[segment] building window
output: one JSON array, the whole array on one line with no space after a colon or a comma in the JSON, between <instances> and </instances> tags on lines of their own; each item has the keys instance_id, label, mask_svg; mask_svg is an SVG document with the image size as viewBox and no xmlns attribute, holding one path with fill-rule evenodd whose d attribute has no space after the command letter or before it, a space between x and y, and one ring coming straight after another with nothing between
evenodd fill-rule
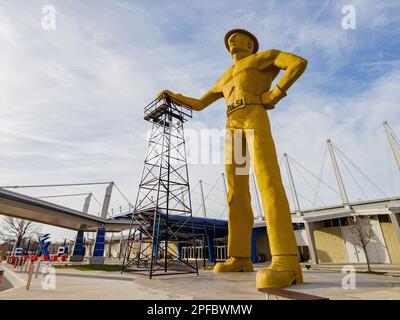
<instances>
[{"instance_id":1,"label":"building window","mask_svg":"<svg viewBox=\"0 0 400 320\"><path fill-rule=\"evenodd\" d=\"M389 215L385 214L386 215L378 215L379 222L382 223L391 223L391 221Z\"/></svg>"},{"instance_id":2,"label":"building window","mask_svg":"<svg viewBox=\"0 0 400 320\"><path fill-rule=\"evenodd\" d=\"M340 219L340 225L343 226L348 226L349 222L347 217L343 217L341 218Z\"/></svg>"},{"instance_id":3,"label":"building window","mask_svg":"<svg viewBox=\"0 0 400 320\"><path fill-rule=\"evenodd\" d=\"M339 218L324 220L324 227L327 228L335 227L346 226L348 225L348 218L344 217L343 218Z\"/></svg>"},{"instance_id":4,"label":"building window","mask_svg":"<svg viewBox=\"0 0 400 320\"><path fill-rule=\"evenodd\" d=\"M327 228L332 227L332 222L329 218L329 220L325 220L324 223L324 227Z\"/></svg>"},{"instance_id":5,"label":"building window","mask_svg":"<svg viewBox=\"0 0 400 320\"><path fill-rule=\"evenodd\" d=\"M295 230L304 230L305 228L305 227L304 223L292 223L294 231Z\"/></svg>"}]
</instances>

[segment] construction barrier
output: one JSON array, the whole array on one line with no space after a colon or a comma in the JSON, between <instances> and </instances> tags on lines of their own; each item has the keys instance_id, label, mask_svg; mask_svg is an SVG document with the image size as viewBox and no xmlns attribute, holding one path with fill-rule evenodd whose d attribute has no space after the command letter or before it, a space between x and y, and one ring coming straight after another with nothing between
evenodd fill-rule
<instances>
[{"instance_id":1,"label":"construction barrier","mask_svg":"<svg viewBox=\"0 0 400 320\"><path fill-rule=\"evenodd\" d=\"M26 286L26 290L29 290L30 288L32 278L33 274L33 268L30 268L28 276L28 278Z\"/></svg>"},{"instance_id":2,"label":"construction barrier","mask_svg":"<svg viewBox=\"0 0 400 320\"><path fill-rule=\"evenodd\" d=\"M12 264L14 263L15 256L7 256L7 263Z\"/></svg>"},{"instance_id":3,"label":"construction barrier","mask_svg":"<svg viewBox=\"0 0 400 320\"><path fill-rule=\"evenodd\" d=\"M26 255L22 256L7 256L5 261L9 264L12 264L13 268L15 268L20 267L20 271L29 272L29 271L35 263L37 261L42 261L46 262L49 261L48 257L44 255L40 256L36 255ZM64 255L60 256L60 260L58 260L58 256L54 255L50 256L50 262L56 262L60 261L64 262L68 261L68 254L62 254ZM0 257L0 262L1 264L2 260Z\"/></svg>"},{"instance_id":4,"label":"construction barrier","mask_svg":"<svg viewBox=\"0 0 400 320\"><path fill-rule=\"evenodd\" d=\"M20 268L21 273L23 270L24 265L25 265L26 260L23 255L22 257L21 255L20 261L18 265Z\"/></svg>"},{"instance_id":5,"label":"construction barrier","mask_svg":"<svg viewBox=\"0 0 400 320\"><path fill-rule=\"evenodd\" d=\"M28 264L28 260L29 256L25 255L23 256L22 256L21 271L23 270L23 266L26 264Z\"/></svg>"},{"instance_id":6,"label":"construction barrier","mask_svg":"<svg viewBox=\"0 0 400 320\"><path fill-rule=\"evenodd\" d=\"M32 260L32 256L31 258L27 268L26 272L30 273L30 272L33 267L34 270L35 260Z\"/></svg>"},{"instance_id":7,"label":"construction barrier","mask_svg":"<svg viewBox=\"0 0 400 320\"><path fill-rule=\"evenodd\" d=\"M21 260L17 257L15 257L14 261L13 268L16 268L20 261Z\"/></svg>"},{"instance_id":8,"label":"construction barrier","mask_svg":"<svg viewBox=\"0 0 400 320\"><path fill-rule=\"evenodd\" d=\"M39 259L38 264L36 270L35 278L36 280L38 276L40 271L41 262L44 261L44 257L43 255L41 259Z\"/></svg>"}]
</instances>

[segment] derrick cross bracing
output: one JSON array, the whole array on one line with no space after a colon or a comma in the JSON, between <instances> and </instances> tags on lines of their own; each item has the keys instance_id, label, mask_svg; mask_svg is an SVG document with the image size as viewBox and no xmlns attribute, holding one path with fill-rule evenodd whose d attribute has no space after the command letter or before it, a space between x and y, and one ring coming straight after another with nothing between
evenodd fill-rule
<instances>
[{"instance_id":1,"label":"derrick cross bracing","mask_svg":"<svg viewBox=\"0 0 400 320\"><path fill-rule=\"evenodd\" d=\"M171 98L164 94L161 98L155 100L145 107L144 119L152 123L152 129L134 210L123 263L123 271L136 271L149 273L150 278L154 275L159 275L185 273L198 273L197 260L191 261L182 259L180 253L182 247L195 247L194 228L192 218L192 210L183 124L188 119L192 117L192 110L179 101Z\"/></svg>"}]
</instances>

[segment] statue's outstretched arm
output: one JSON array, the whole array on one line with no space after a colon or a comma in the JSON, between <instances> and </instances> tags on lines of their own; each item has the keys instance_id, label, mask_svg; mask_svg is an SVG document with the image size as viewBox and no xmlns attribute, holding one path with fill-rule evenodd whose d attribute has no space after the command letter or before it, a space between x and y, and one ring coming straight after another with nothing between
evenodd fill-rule
<instances>
[{"instance_id":1,"label":"statue's outstretched arm","mask_svg":"<svg viewBox=\"0 0 400 320\"><path fill-rule=\"evenodd\" d=\"M166 94L175 99L183 103L191 108L196 111L199 111L205 108L214 102L222 97L223 97L223 93L218 90L216 85L214 85L212 89L211 89L206 93L199 99L188 97L183 95L179 93L174 93L168 90L164 90L156 96L160 98L163 94Z\"/></svg>"}]
</instances>

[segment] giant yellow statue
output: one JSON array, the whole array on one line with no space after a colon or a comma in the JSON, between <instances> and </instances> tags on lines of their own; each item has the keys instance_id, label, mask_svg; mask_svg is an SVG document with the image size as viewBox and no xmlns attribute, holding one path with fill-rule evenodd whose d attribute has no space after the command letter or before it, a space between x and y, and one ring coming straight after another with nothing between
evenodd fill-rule
<instances>
[{"instance_id":1,"label":"giant yellow statue","mask_svg":"<svg viewBox=\"0 0 400 320\"><path fill-rule=\"evenodd\" d=\"M243 150L248 150L254 169L263 204L272 259L269 267L258 271L256 278L256 287L285 287L303 282L301 267L298 261L298 251L292 226L288 202L282 181L267 111L274 108L279 101L285 96L289 88L303 73L307 65L307 61L299 56L273 49L257 53L259 45L256 37L248 31L241 29L233 29L225 35L225 44L233 59L233 63L215 83L211 89L199 99L191 98L165 90L158 95L166 94L186 104L196 111L202 110L224 96L227 106L227 117L226 128L229 138L225 140L225 158L235 161L225 161L228 190L228 259L223 263L217 263L214 268L214 272L245 272L254 271L251 259L251 236L254 218L251 206L249 187L249 171L231 155L238 144ZM285 70L283 75L271 91L271 84L281 70ZM232 133L242 132L241 136ZM237 143L237 139L241 138L242 142ZM252 132L251 137L247 132Z\"/></svg>"}]
</instances>

